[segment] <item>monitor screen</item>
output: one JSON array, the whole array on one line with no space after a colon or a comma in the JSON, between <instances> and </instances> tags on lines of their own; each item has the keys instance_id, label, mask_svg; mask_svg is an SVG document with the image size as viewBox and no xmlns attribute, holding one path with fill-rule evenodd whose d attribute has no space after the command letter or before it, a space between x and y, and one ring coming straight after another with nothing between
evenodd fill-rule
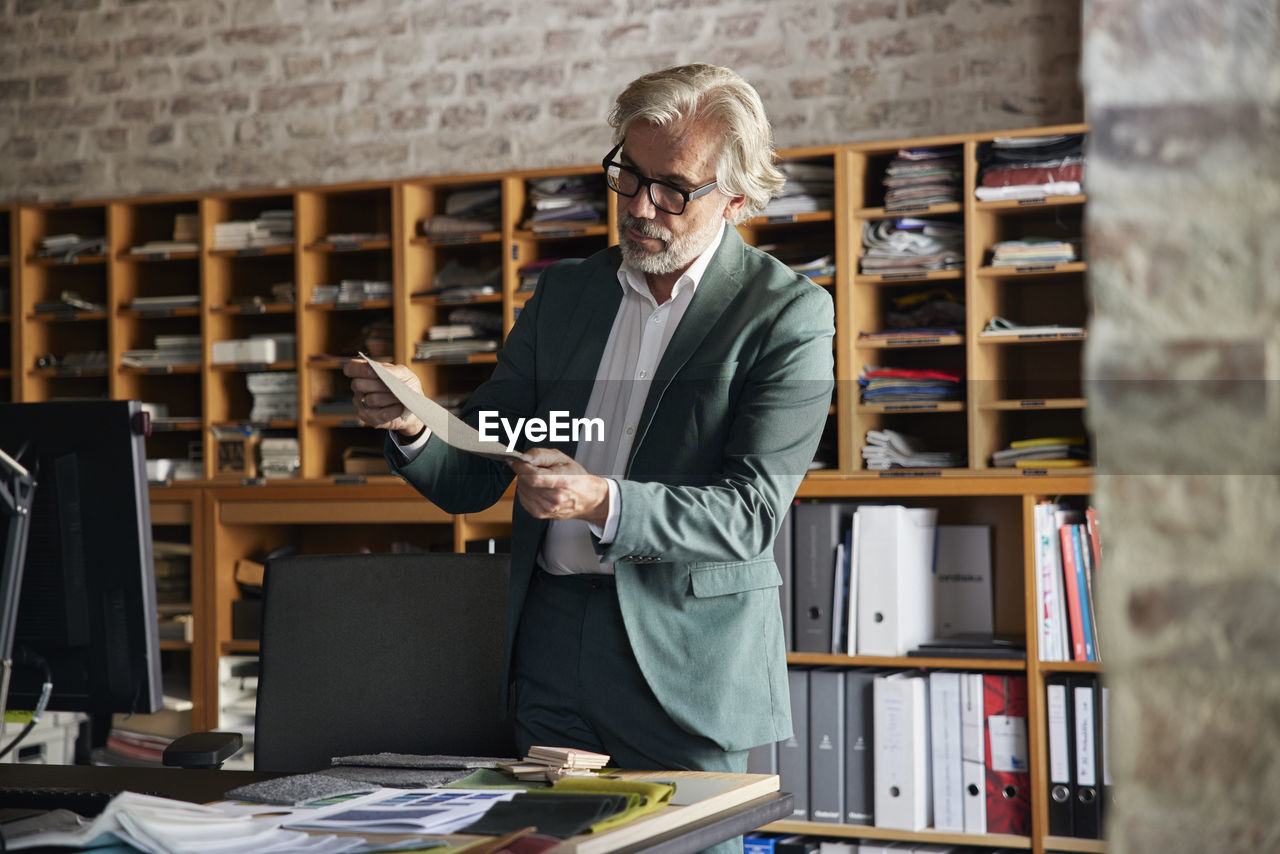
<instances>
[{"instance_id":1,"label":"monitor screen","mask_svg":"<svg viewBox=\"0 0 1280 854\"><path fill-rule=\"evenodd\" d=\"M7 700L9 709L35 709L46 675L40 660L47 664L53 685L48 709L106 714L158 711L162 702L148 485L145 472L145 418L137 401L80 400L31 403L0 403L0 447L31 471L35 486L12 648L14 665Z\"/></svg>"}]
</instances>

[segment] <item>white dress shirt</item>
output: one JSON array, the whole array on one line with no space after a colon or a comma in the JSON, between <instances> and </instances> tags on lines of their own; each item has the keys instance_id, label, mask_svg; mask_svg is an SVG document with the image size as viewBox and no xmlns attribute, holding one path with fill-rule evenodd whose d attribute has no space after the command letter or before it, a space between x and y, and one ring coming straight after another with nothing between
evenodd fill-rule
<instances>
[{"instance_id":1,"label":"white dress shirt","mask_svg":"<svg viewBox=\"0 0 1280 854\"><path fill-rule=\"evenodd\" d=\"M660 306L650 291L645 275L624 262L617 272L623 296L603 352L593 388L583 418L603 421L603 441L580 441L573 458L590 473L606 478L609 487L608 516L603 530L580 519L551 521L536 562L550 574L613 573L612 563L601 562L591 542L593 534L606 544L613 541L621 511L616 478L623 477L638 424L654 373L723 236L725 225L675 284L670 298ZM429 437L428 433L405 445L396 442L407 459L413 459Z\"/></svg>"}]
</instances>

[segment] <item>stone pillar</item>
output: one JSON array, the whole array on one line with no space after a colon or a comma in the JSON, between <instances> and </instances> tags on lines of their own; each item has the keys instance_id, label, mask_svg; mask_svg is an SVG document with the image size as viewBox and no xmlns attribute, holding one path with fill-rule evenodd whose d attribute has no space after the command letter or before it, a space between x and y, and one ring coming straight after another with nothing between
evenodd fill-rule
<instances>
[{"instance_id":1,"label":"stone pillar","mask_svg":"<svg viewBox=\"0 0 1280 854\"><path fill-rule=\"evenodd\" d=\"M1280 850L1280 664L1280 241L1280 6L1273 0L1090 0L1083 14L1082 79L1092 134L1086 170L1088 205L1086 236L1094 317L1086 350L1086 379L1099 462L1096 497L1103 521L1104 565L1099 578L1103 652L1111 698L1111 767L1118 794L1109 825L1109 854L1255 854Z\"/></svg>"}]
</instances>

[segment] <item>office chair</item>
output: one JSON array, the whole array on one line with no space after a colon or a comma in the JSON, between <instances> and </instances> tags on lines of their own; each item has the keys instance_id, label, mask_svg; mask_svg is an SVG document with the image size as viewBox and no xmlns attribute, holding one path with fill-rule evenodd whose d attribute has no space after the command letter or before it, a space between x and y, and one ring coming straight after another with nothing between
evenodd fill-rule
<instances>
[{"instance_id":1,"label":"office chair","mask_svg":"<svg viewBox=\"0 0 1280 854\"><path fill-rule=\"evenodd\" d=\"M401 554L298 555L272 559L266 564L255 732L255 770L294 773L329 769L331 757L380 752L509 757L516 756L512 726L500 705L504 658L509 559L506 555L432 553ZM165 764L200 765L199 761L169 761Z\"/></svg>"}]
</instances>

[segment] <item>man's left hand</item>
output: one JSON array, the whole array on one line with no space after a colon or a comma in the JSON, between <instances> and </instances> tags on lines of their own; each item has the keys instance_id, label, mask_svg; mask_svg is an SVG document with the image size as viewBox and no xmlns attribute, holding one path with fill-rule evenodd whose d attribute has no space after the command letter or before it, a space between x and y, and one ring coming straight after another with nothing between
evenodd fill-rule
<instances>
[{"instance_id":1,"label":"man's left hand","mask_svg":"<svg viewBox=\"0 0 1280 854\"><path fill-rule=\"evenodd\" d=\"M517 476L517 497L528 512L536 518L553 519L582 519L601 528L606 524L608 509L608 485L604 478L593 475L566 454L549 448L534 448L527 452L531 462L513 460L509 464Z\"/></svg>"}]
</instances>

